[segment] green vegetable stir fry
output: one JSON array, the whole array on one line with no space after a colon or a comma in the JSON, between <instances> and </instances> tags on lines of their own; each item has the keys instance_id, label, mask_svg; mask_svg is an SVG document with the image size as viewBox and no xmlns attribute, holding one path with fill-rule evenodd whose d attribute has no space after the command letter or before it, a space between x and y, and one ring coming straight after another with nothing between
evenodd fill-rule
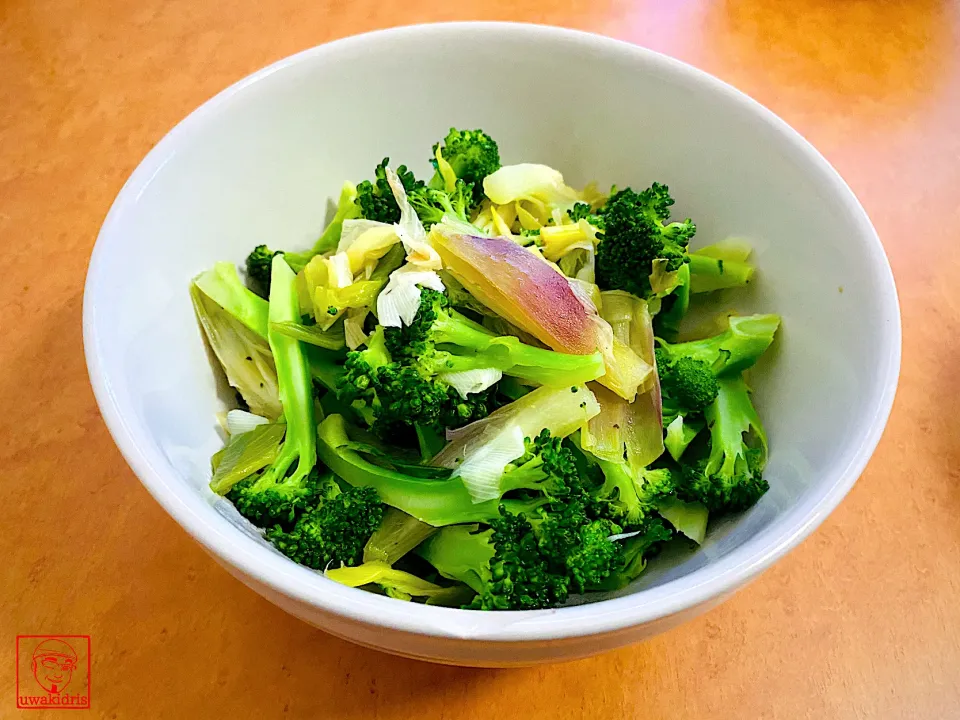
<instances>
[{"instance_id":1,"label":"green vegetable stir fry","mask_svg":"<svg viewBox=\"0 0 960 720\"><path fill-rule=\"evenodd\" d=\"M277 251L260 244L247 256L245 283L234 264L220 263L194 280L190 291L199 322L237 397L239 407L225 414L228 442L212 459L211 490L224 497L282 554L339 582L405 600L485 610L533 609L560 606L573 594L618 590L635 580L666 541L702 543L710 517L745 510L764 494L768 441L744 374L770 346L781 321L777 315L728 317L720 334L698 339L684 337L683 320L696 295L742 287L752 280L749 246L732 240L691 251L695 223L671 218L672 197L661 183L642 190L571 188L556 169L537 164L502 165L497 143L484 132L453 130L432 151L433 174L426 182L384 158L368 181L343 186L335 216L312 248L301 252Z\"/></svg>"}]
</instances>

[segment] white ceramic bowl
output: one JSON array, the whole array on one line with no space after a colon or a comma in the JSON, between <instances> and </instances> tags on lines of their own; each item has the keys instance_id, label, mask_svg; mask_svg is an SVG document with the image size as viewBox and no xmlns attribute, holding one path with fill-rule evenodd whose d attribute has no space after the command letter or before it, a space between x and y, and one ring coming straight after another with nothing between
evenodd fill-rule
<instances>
[{"instance_id":1,"label":"white ceramic bowl","mask_svg":"<svg viewBox=\"0 0 960 720\"><path fill-rule=\"evenodd\" d=\"M894 282L880 242L856 197L822 156L785 123L743 94L702 72L651 51L598 36L539 26L473 23L407 27L348 38L289 57L228 88L190 115L151 151L121 190L102 228L90 264L84 299L84 339L91 381L108 427L130 466L161 505L233 575L287 611L335 635L397 654L463 665L510 665L584 656L649 637L721 602L800 542L834 509L861 473L881 435L895 394L900 358L899 314ZM761 277L737 309L782 313L784 322L777 352L754 375L756 396L773 444L767 474L772 489L752 511L715 525L700 552L659 558L644 577L620 596L556 610L486 613L404 603L341 586L276 554L219 512L208 489L209 457L221 444L214 417L223 406L187 293L189 279L219 259L240 261L261 241L280 248L307 247L318 234L344 179L362 180L386 154L426 175L430 147L450 126L483 128L499 141L504 162L544 162L562 170L569 182L643 186L656 179L670 185L679 213L696 219L700 244L736 234L753 240Z\"/></svg>"}]
</instances>

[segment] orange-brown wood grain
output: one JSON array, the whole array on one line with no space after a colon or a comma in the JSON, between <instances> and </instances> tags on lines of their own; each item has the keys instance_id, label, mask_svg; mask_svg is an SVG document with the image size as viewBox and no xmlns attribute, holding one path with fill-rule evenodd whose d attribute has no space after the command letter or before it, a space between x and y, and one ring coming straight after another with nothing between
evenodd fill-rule
<instances>
[{"instance_id":1,"label":"orange-brown wood grain","mask_svg":"<svg viewBox=\"0 0 960 720\"><path fill-rule=\"evenodd\" d=\"M960 6L945 0L542 0L462 0L458 3L303 0L192 2L185 0L4 0L0 5L0 597L0 717L14 717L14 636L20 632L92 634L93 716L109 718L317 717L330 718L582 718L958 718L960 713L960 446L956 409L960 381ZM759 99L806 135L850 182L878 227L897 277L903 310L904 350L900 390L886 434L861 481L833 516L803 545L734 599L700 619L642 645L572 664L507 671L455 669L392 658L326 636L289 617L231 578L176 526L144 491L112 445L89 390L81 349L80 308L85 266L100 223L120 185L154 142L199 103L247 73L290 53L344 35L390 25L456 19L509 19L557 24L601 32L660 50L714 73Z\"/></svg>"}]
</instances>

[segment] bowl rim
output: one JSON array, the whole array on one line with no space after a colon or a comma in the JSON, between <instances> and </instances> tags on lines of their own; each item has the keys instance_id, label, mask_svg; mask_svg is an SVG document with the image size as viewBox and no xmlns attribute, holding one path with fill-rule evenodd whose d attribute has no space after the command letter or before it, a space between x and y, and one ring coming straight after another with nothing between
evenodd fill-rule
<instances>
[{"instance_id":1,"label":"bowl rim","mask_svg":"<svg viewBox=\"0 0 960 720\"><path fill-rule=\"evenodd\" d=\"M83 341L90 379L100 411L118 448L143 485L175 521L231 571L258 582L280 595L358 623L430 637L505 642L556 640L610 633L664 618L724 598L746 584L805 539L832 512L855 483L876 448L892 408L899 374L901 347L901 322L895 281L883 247L863 207L835 169L807 140L770 110L725 82L681 61L640 46L593 33L545 25L505 22L451 22L407 25L349 36L290 55L236 82L201 105L166 134L143 159L120 190L103 223L89 262L83 300ZM359 45L375 46L411 36L433 39L489 32L528 40L587 46L593 51L634 63L639 72L658 72L673 81L688 84L748 111L779 135L787 149L808 166L831 191L857 229L880 293L878 308L886 333L886 346L878 349L879 377L863 415L866 427L845 464L833 470L816 491L821 495L803 511L790 512L729 553L687 575L637 593L590 603L548 610L487 613L398 602L362 590L344 587L293 563L237 531L223 532L194 510L164 481L163 456L141 443L124 418L102 363L96 308L98 287L104 280L104 265L126 207L131 206L174 152L180 139L197 131L238 93L288 67L330 56Z\"/></svg>"}]
</instances>

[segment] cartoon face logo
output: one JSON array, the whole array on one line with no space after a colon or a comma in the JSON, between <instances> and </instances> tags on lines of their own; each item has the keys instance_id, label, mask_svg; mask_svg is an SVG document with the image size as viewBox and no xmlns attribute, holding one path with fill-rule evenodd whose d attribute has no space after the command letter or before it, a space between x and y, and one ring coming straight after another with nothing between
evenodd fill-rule
<instances>
[{"instance_id":1,"label":"cartoon face logo","mask_svg":"<svg viewBox=\"0 0 960 720\"><path fill-rule=\"evenodd\" d=\"M40 643L35 649L32 659L32 671L37 682L49 693L60 694L71 681L72 675L77 666L78 656L70 645L58 639L49 639Z\"/></svg>"}]
</instances>

